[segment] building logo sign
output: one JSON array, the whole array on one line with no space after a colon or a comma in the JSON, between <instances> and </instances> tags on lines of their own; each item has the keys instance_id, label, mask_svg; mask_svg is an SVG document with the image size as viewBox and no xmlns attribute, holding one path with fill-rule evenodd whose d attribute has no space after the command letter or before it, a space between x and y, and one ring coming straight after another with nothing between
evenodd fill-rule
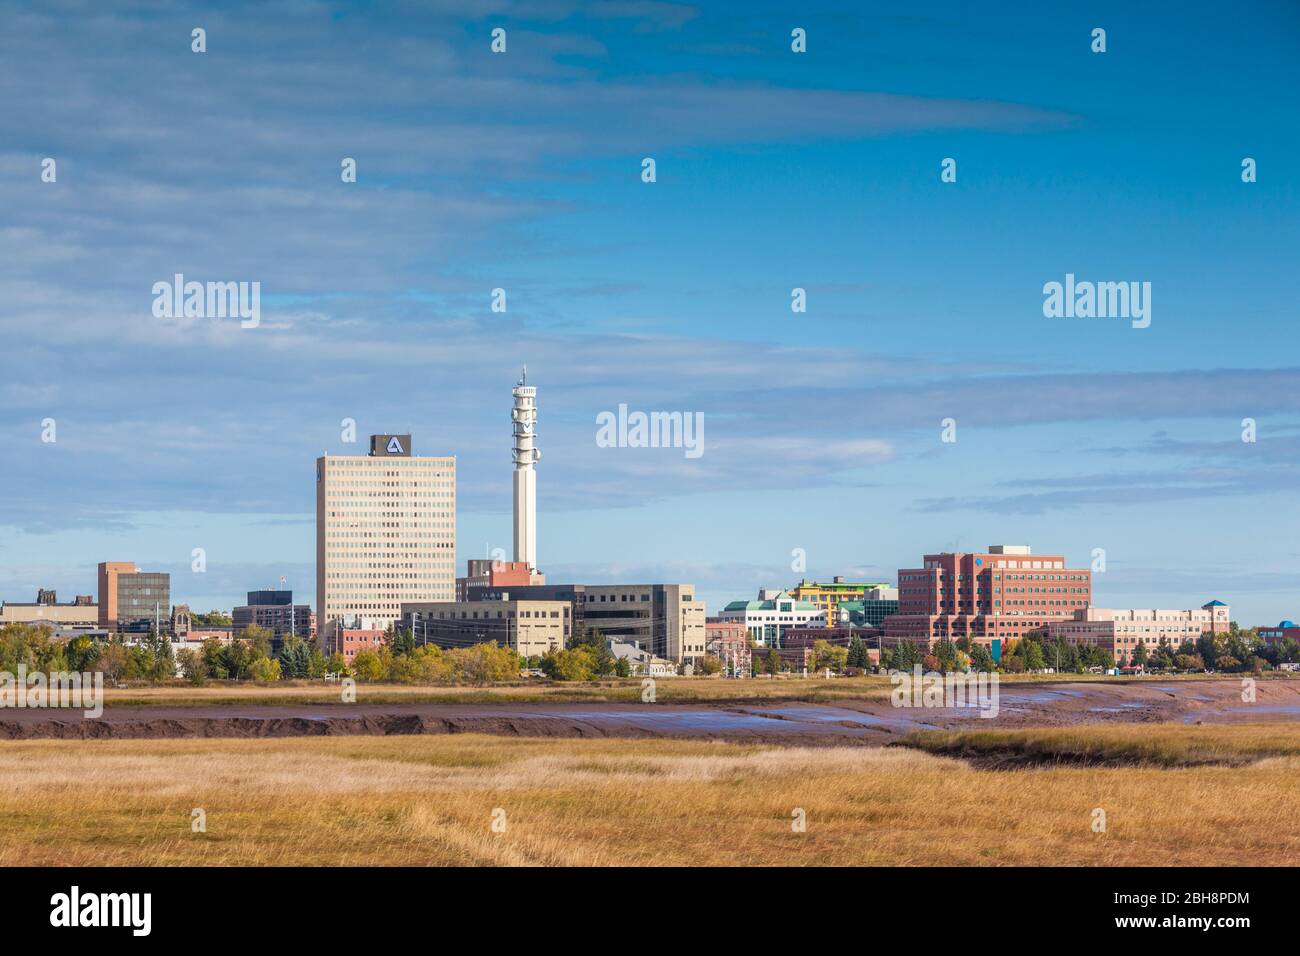
<instances>
[{"instance_id":1,"label":"building logo sign","mask_svg":"<svg viewBox=\"0 0 1300 956\"><path fill-rule=\"evenodd\" d=\"M411 435L371 435L370 456L381 457L411 457Z\"/></svg>"}]
</instances>

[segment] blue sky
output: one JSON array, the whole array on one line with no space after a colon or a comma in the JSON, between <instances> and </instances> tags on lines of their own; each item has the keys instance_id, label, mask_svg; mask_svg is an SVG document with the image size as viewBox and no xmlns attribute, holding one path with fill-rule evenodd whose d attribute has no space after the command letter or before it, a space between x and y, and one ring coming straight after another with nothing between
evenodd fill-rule
<instances>
[{"instance_id":1,"label":"blue sky","mask_svg":"<svg viewBox=\"0 0 1300 956\"><path fill-rule=\"evenodd\" d=\"M925 552L1021 542L1086 563L1095 547L1108 552L1095 592L1102 605L1183 607L1221 598L1244 625L1300 615L1298 274L1300 10L1294 3L812 4L693 5L655 2L284 3L0 3L0 441L0 597L32 601L37 586L90 593L98 560L126 560L173 573L174 600L226 608L283 575L303 595L314 591L314 457L356 450L340 441L340 419L355 418L360 432L413 431L417 453L459 456L459 563L510 543L509 391L524 361L539 392L539 560L552 580L695 581L711 609L763 586L792 585L791 551L807 552L807 576L891 577ZM262 283L262 325L153 317L151 286L179 271L193 279ZM1070 272L1083 279L1152 282L1152 323L1043 317L1042 285ZM597 448L595 416L619 406L704 413L706 454L690 461L677 449ZM791 28L807 30L808 53L790 52ZM358 182L340 182L341 158L357 159ZM1241 182L1242 157L1258 160L1258 183ZM794 286L808 290L807 314L789 310ZM42 158L57 159L58 182L40 182ZM1107 53L1090 52L1092 28L1107 29ZM957 183L939 182L944 157L957 159ZM193 547L207 549L207 573L190 572ZM193 27L206 29L208 53L190 52ZM1242 418L1257 419L1258 442L1240 441ZM489 52L494 27L507 30L507 53ZM957 443L939 441L944 417L957 419ZM494 287L507 289L507 313L489 310ZM640 182L645 156L657 160L657 183ZM57 443L40 442L44 418L57 420Z\"/></svg>"}]
</instances>

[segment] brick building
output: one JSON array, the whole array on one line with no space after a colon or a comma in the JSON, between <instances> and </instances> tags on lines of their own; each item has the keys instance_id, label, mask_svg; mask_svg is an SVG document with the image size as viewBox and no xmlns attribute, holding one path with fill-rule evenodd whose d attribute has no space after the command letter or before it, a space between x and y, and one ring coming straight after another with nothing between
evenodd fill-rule
<instances>
[{"instance_id":1,"label":"brick building","mask_svg":"<svg viewBox=\"0 0 1300 956\"><path fill-rule=\"evenodd\" d=\"M1004 645L1027 636L1045 637L1049 624L1073 618L1076 612L1091 605L1091 571L1086 568L1069 568L1063 555L1033 555L1028 545L996 545L981 553L948 552L924 555L922 568L899 569L899 611L882 622L888 638L911 640L920 647L929 647L935 640L966 638L989 647L997 659Z\"/></svg>"}]
</instances>

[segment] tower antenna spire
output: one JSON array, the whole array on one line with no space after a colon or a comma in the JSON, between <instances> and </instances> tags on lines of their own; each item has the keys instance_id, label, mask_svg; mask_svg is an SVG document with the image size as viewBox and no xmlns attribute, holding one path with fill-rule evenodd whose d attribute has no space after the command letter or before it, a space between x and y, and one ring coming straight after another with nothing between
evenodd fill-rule
<instances>
[{"instance_id":1,"label":"tower antenna spire","mask_svg":"<svg viewBox=\"0 0 1300 956\"><path fill-rule=\"evenodd\" d=\"M511 416L513 425L514 497L514 561L526 564L530 572L535 572L537 567L536 546L536 478L535 465L541 456L535 445L537 413L535 387L526 386L526 365L523 365L519 383L513 390L513 406Z\"/></svg>"}]
</instances>

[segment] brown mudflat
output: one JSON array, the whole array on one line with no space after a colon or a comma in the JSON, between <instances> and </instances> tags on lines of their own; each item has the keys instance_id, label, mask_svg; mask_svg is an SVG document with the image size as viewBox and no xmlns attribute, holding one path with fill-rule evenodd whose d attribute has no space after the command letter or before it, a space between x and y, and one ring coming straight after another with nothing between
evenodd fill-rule
<instances>
[{"instance_id":1,"label":"brown mudflat","mask_svg":"<svg viewBox=\"0 0 1300 956\"><path fill-rule=\"evenodd\" d=\"M108 706L99 718L86 717L79 709L0 709L0 739L258 738L263 737L483 733L503 736L716 739L755 743L884 745L909 731L931 729L991 729L1121 722L1207 722L1300 720L1300 680L1259 681L1254 702L1242 701L1243 681L1231 678L1169 681L1150 678L1138 681L1110 682L1007 683L1000 686L996 716L982 718L978 709L894 707L889 700L840 700L833 704L790 701L713 704L561 703L446 704L439 703L235 704L180 706Z\"/></svg>"}]
</instances>

